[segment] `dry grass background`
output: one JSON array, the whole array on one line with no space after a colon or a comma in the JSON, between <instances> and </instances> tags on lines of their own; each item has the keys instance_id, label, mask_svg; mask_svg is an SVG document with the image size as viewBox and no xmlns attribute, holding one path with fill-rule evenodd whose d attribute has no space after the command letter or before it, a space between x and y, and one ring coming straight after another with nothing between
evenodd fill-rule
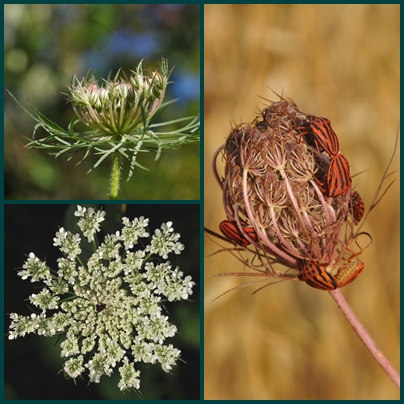
<instances>
[{"instance_id":1,"label":"dry grass background","mask_svg":"<svg viewBox=\"0 0 404 404\"><path fill-rule=\"evenodd\" d=\"M232 123L251 122L266 102L257 96L278 100L268 87L293 99L302 111L329 118L339 137L342 151L350 161L352 174L366 171L352 181L368 207L391 156L399 123L399 57L400 5L306 5L205 5L205 225L215 231L224 216L219 188L212 175L211 160L215 150L225 141ZM303 283L285 282L271 286L252 296L255 287L242 288L227 294L212 303L213 299L225 291L248 280L233 277L211 278L213 274L243 270L242 265L227 253L210 256L218 247L205 236L205 399L399 399L399 391L372 358L349 326L330 296ZM366 269L355 282L343 289L343 293L367 329L395 368L399 369L399 182L397 181L368 219L364 229L373 235L373 244L362 254ZM399 170L399 151L394 162L393 169Z\"/></svg>"}]
</instances>

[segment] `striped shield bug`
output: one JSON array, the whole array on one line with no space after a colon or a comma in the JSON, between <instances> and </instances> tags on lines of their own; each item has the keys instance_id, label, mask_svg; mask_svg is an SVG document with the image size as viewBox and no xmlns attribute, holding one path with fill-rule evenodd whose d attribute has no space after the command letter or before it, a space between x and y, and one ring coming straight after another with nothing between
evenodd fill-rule
<instances>
[{"instance_id":1,"label":"striped shield bug","mask_svg":"<svg viewBox=\"0 0 404 404\"><path fill-rule=\"evenodd\" d=\"M365 206L364 208L364 203L361 197L357 191L355 191L351 194L350 205L350 212L356 224L360 222L364 214Z\"/></svg>"},{"instance_id":2,"label":"striped shield bug","mask_svg":"<svg viewBox=\"0 0 404 404\"><path fill-rule=\"evenodd\" d=\"M246 239L238 227L236 221L223 220L219 225L219 227L224 236L231 241L232 241L243 247L249 246L250 241ZM243 231L248 234L251 239L256 240L257 236L254 229L248 226L243 227Z\"/></svg>"},{"instance_id":3,"label":"striped shield bug","mask_svg":"<svg viewBox=\"0 0 404 404\"><path fill-rule=\"evenodd\" d=\"M324 150L331 156L337 155L339 152L339 143L338 138L331 126L331 122L327 118L317 117L312 117L308 124L307 124L309 131L303 134L312 133L313 137L313 142L317 147L319 151Z\"/></svg>"},{"instance_id":4,"label":"striped shield bug","mask_svg":"<svg viewBox=\"0 0 404 404\"><path fill-rule=\"evenodd\" d=\"M339 143L338 138L331 126L331 122L326 118L310 116L310 121L302 126L303 130L299 135L306 136L307 144L316 146L319 153L325 151L330 157L330 162L328 168L326 182L316 177L316 181L322 192L331 197L335 197L347 192L350 186L352 181L350 176L349 163L346 157L339 153Z\"/></svg>"},{"instance_id":5,"label":"striped shield bug","mask_svg":"<svg viewBox=\"0 0 404 404\"><path fill-rule=\"evenodd\" d=\"M345 286L350 283L363 271L364 267L364 263L356 257L353 257L340 267L335 277L339 288Z\"/></svg>"},{"instance_id":6,"label":"striped shield bug","mask_svg":"<svg viewBox=\"0 0 404 404\"><path fill-rule=\"evenodd\" d=\"M350 176L349 163L345 156L341 154L337 154L331 159L327 174L328 196L333 197L338 196L347 192L351 185L352 181Z\"/></svg>"},{"instance_id":7,"label":"striped shield bug","mask_svg":"<svg viewBox=\"0 0 404 404\"><path fill-rule=\"evenodd\" d=\"M333 276L326 271L324 266L318 265L310 261L304 260L300 260L298 263L298 269L300 272L298 276L298 279L305 282L314 288L324 290L334 290L338 287L337 282Z\"/></svg>"}]
</instances>

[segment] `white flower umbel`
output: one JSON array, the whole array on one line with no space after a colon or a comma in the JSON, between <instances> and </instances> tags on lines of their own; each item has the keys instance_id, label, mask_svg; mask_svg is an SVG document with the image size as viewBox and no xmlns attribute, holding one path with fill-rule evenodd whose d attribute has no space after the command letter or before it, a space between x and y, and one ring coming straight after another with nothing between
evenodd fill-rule
<instances>
[{"instance_id":1,"label":"white flower umbel","mask_svg":"<svg viewBox=\"0 0 404 404\"><path fill-rule=\"evenodd\" d=\"M61 344L61 357L66 358L63 371L73 379L88 375L90 382L99 383L102 376L110 376L117 368L121 378L118 386L121 390L140 389L140 373L135 367L135 362L159 363L165 372L170 371L180 356L180 350L166 343L166 339L175 335L178 330L163 313L162 302L167 301L185 300L190 295L195 284L190 276L185 276L177 267L173 268L167 258L170 253L180 254L185 246L178 241L181 236L173 231L172 222L163 223L150 238L147 227L150 220L142 217L131 220L122 218L123 226L122 231L106 236L99 245L95 235L100 231L100 224L105 218L105 212L78 206L74 216L79 217L78 224L83 234L94 247L94 251L86 263L81 260L80 236L60 228L54 239L54 245L58 247L64 257L58 258L58 269L54 271L31 252L18 275L33 282L44 282L44 288L28 298L37 313L26 316L10 313L11 322L8 337L12 340L30 333L47 336L66 335Z\"/></svg>"}]
</instances>

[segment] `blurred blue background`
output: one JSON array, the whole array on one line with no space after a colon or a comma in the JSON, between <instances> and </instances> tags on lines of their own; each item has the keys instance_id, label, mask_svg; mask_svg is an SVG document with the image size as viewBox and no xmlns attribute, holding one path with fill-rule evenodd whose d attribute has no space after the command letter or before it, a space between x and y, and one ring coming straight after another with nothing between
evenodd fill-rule
<instances>
[{"instance_id":1,"label":"blurred blue background","mask_svg":"<svg viewBox=\"0 0 404 404\"><path fill-rule=\"evenodd\" d=\"M49 4L27 5L9 4L4 7L4 31L5 51L4 55L5 85L26 108L31 104L65 129L73 116L73 110L62 93L66 91L74 73L81 79L91 68L98 79L115 74L120 67L127 71L136 67L142 59L144 68L156 69L162 57L168 58L169 67L174 66L165 100L180 98L158 118L162 121L200 114L200 6L181 4L125 4L121 5ZM108 189L110 165L106 162L89 174L85 174L97 160L89 158L76 167L79 156L68 162L63 156L55 159L44 151L23 149L27 139L32 136L34 122L5 92L5 154L4 159L5 199L106 199ZM155 153L145 153L138 158L140 163L152 171L136 170L132 179L126 183L127 164L123 172L120 199L199 199L200 151L199 144L184 146L180 149L163 153L159 161L154 162Z\"/></svg>"}]
</instances>

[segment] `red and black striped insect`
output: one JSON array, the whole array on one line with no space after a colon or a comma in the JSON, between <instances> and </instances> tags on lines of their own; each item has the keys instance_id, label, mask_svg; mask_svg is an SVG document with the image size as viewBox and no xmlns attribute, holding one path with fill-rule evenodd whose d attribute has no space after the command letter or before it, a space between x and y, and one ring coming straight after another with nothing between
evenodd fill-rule
<instances>
[{"instance_id":1,"label":"red and black striped insect","mask_svg":"<svg viewBox=\"0 0 404 404\"><path fill-rule=\"evenodd\" d=\"M364 263L356 257L352 257L344 264L340 267L336 275L334 276L339 288L347 285L353 281L363 271L364 267Z\"/></svg>"},{"instance_id":2,"label":"red and black striped insect","mask_svg":"<svg viewBox=\"0 0 404 404\"><path fill-rule=\"evenodd\" d=\"M347 285L357 278L357 276L364 270L364 263L356 257L352 257L345 262L338 270L336 275L332 275L326 271L325 266L319 265L307 260L300 260L298 263L298 268L299 272L298 279L317 289L324 290L334 290L343 287Z\"/></svg>"},{"instance_id":3,"label":"red and black striped insect","mask_svg":"<svg viewBox=\"0 0 404 404\"><path fill-rule=\"evenodd\" d=\"M312 135L312 138L307 138L308 143L312 145L314 143L320 152L324 150L331 156L337 155L339 152L339 143L338 138L331 126L331 122L326 118L310 116L310 121L302 125L303 131L299 133L302 136L307 136Z\"/></svg>"},{"instance_id":4,"label":"red and black striped insect","mask_svg":"<svg viewBox=\"0 0 404 404\"><path fill-rule=\"evenodd\" d=\"M297 128L302 130L299 135L305 136L308 144L316 146L319 153L325 151L330 157L330 163L327 171L326 182L322 179L315 177L318 184L322 192L331 197L335 197L347 192L351 185L352 180L350 176L349 163L346 157L339 152L339 143L338 138L331 126L331 122L326 118L310 116L310 121Z\"/></svg>"},{"instance_id":5,"label":"red and black striped insect","mask_svg":"<svg viewBox=\"0 0 404 404\"><path fill-rule=\"evenodd\" d=\"M365 208L364 203L361 197L357 191L355 191L351 194L350 205L350 212L356 224L360 222L364 214L364 212Z\"/></svg>"},{"instance_id":6,"label":"red and black striped insect","mask_svg":"<svg viewBox=\"0 0 404 404\"><path fill-rule=\"evenodd\" d=\"M328 169L327 176L328 196L332 197L336 197L347 192L351 186L352 180L350 176L349 163L345 156L341 154L337 154L331 158L330 164Z\"/></svg>"},{"instance_id":7,"label":"red and black striped insect","mask_svg":"<svg viewBox=\"0 0 404 404\"><path fill-rule=\"evenodd\" d=\"M232 241L243 247L249 246L250 241L246 239L238 227L236 221L224 220L219 225L219 227L224 236L231 241ZM244 231L251 239L255 240L257 239L257 235L252 227L247 226L243 226Z\"/></svg>"},{"instance_id":8,"label":"red and black striped insect","mask_svg":"<svg viewBox=\"0 0 404 404\"><path fill-rule=\"evenodd\" d=\"M330 274L326 270L324 266L319 265L307 260L300 260L298 263L298 269L300 272L298 276L298 279L305 282L314 288L324 290L335 290L338 286L336 279Z\"/></svg>"}]
</instances>

